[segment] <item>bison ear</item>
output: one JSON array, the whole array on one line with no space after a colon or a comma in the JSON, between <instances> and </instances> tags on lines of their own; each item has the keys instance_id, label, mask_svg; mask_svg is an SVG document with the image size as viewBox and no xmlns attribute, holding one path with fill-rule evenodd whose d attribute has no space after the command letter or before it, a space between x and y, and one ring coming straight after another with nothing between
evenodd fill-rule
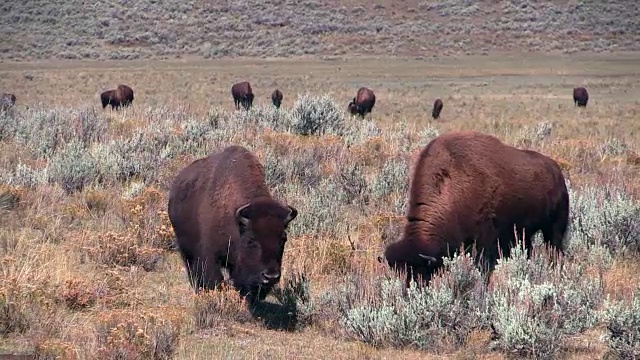
<instances>
[{"instance_id":1,"label":"bison ear","mask_svg":"<svg viewBox=\"0 0 640 360\"><path fill-rule=\"evenodd\" d=\"M427 261L427 265L432 266L430 265L434 265L437 261L434 257L425 255L423 254L419 254L419 256Z\"/></svg>"},{"instance_id":2,"label":"bison ear","mask_svg":"<svg viewBox=\"0 0 640 360\"><path fill-rule=\"evenodd\" d=\"M285 220L285 225L286 225L294 219L295 219L298 214L298 213L297 209L289 205L286 206L290 209L290 211Z\"/></svg>"},{"instance_id":3,"label":"bison ear","mask_svg":"<svg viewBox=\"0 0 640 360\"><path fill-rule=\"evenodd\" d=\"M248 208L251 204L252 203L248 203L238 208L235 213L236 220L237 220L240 225L246 226L250 223L250 219L244 214L244 210Z\"/></svg>"}]
</instances>

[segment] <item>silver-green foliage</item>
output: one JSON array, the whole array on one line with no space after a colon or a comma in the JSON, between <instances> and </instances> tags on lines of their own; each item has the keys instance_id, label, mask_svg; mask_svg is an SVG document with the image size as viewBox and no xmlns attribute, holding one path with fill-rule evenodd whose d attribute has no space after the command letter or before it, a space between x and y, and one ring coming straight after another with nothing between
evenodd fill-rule
<instances>
[{"instance_id":1,"label":"silver-green foliage","mask_svg":"<svg viewBox=\"0 0 640 360\"><path fill-rule=\"evenodd\" d=\"M485 322L485 307L482 295L482 277L469 255L461 255L445 262L445 267L449 269L434 278L431 287L419 287L413 282L405 291L403 282L396 277L377 279L372 288L372 293L365 293L357 287L366 288L357 284L355 289L350 289L334 296L347 296L347 300L339 300L340 323L348 336L375 346L413 347L421 349L430 348L446 340L461 344L472 329Z\"/></svg>"},{"instance_id":2,"label":"silver-green foliage","mask_svg":"<svg viewBox=\"0 0 640 360\"><path fill-rule=\"evenodd\" d=\"M588 245L603 244L614 253L629 251L640 251L640 202L633 198L621 189L616 189L606 186L602 187L584 187L579 192L570 190L571 212L571 227L572 239L583 239Z\"/></svg>"},{"instance_id":3,"label":"silver-green foliage","mask_svg":"<svg viewBox=\"0 0 640 360\"><path fill-rule=\"evenodd\" d=\"M640 358L640 285L635 291L630 304L623 301L616 301L606 300L603 312L603 316L607 329L607 337L609 349L620 359L636 359Z\"/></svg>"},{"instance_id":4,"label":"silver-green foliage","mask_svg":"<svg viewBox=\"0 0 640 360\"><path fill-rule=\"evenodd\" d=\"M291 111L292 117L292 132L303 135L320 135L331 134L340 135L344 132L345 116L345 111L344 106L340 106L332 97L327 94L316 96L308 94L298 96Z\"/></svg>"},{"instance_id":5,"label":"silver-green foliage","mask_svg":"<svg viewBox=\"0 0 640 360\"><path fill-rule=\"evenodd\" d=\"M560 266L553 263L547 255L534 253L531 259L527 259L526 252L520 245L512 249L511 258L499 260L491 280L494 285L493 290L488 296L491 309L490 318L498 336L494 346L509 352L537 358L549 358L556 354L562 345L562 340L567 336L576 334L595 325L599 319L597 310L600 306L603 293L602 284L599 277L586 276L587 264L582 261L566 261Z\"/></svg>"}]
</instances>

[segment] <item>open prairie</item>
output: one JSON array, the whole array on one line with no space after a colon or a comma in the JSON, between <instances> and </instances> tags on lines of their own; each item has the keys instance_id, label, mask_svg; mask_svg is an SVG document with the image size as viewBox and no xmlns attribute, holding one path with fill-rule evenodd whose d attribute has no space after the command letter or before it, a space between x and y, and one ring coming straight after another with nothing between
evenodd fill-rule
<instances>
[{"instance_id":1,"label":"open prairie","mask_svg":"<svg viewBox=\"0 0 640 360\"><path fill-rule=\"evenodd\" d=\"M507 358L513 354L542 358L594 358L638 356L640 295L640 156L640 54L496 55L433 58L383 57L209 60L196 59L108 61L60 60L0 64L0 89L17 95L16 107L0 113L0 352L35 354L40 358L119 359L408 358ZM571 227L563 271L548 266L542 247L531 260L517 256L499 266L487 290L468 258L458 258L427 292L414 292L404 297L386 266L376 262L385 245L400 238L413 156L437 134L464 129L492 133L507 143L545 153L560 162L571 187ZM178 170L194 160L233 143L252 149L263 162L272 193L298 208L300 215L291 223L284 261L282 291L268 298L269 306L250 316L233 290L195 296L190 288L166 214L168 186ZM98 94L123 82L135 90L133 106L122 111L102 110ZM345 109L360 85L370 87L378 97L372 113L363 120L350 117ZM232 83L248 79L256 96L251 112L234 111L230 90ZM572 99L573 86L585 86L590 94L587 108L576 108ZM280 112L271 107L270 93L277 87L285 94ZM445 102L440 120L431 120L431 106L438 96Z\"/></svg>"}]
</instances>

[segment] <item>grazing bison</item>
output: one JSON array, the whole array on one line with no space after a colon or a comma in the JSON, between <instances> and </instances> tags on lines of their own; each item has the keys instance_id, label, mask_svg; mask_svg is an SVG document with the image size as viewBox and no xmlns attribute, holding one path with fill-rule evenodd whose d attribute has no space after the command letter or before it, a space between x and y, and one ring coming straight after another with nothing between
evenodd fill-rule
<instances>
[{"instance_id":1,"label":"grazing bison","mask_svg":"<svg viewBox=\"0 0 640 360\"><path fill-rule=\"evenodd\" d=\"M271 97L273 105L277 108L280 108L282 102L283 96L282 92L278 89L275 89L272 94Z\"/></svg>"},{"instance_id":2,"label":"grazing bison","mask_svg":"<svg viewBox=\"0 0 640 360\"><path fill-rule=\"evenodd\" d=\"M573 99L575 104L579 107L586 107L587 105L588 100L589 96L587 90L583 87L578 87L573 89Z\"/></svg>"},{"instance_id":3,"label":"grazing bison","mask_svg":"<svg viewBox=\"0 0 640 360\"><path fill-rule=\"evenodd\" d=\"M240 105L241 103L245 110L249 110L252 106L252 103L254 99L254 94L252 93L252 89L249 83L245 81L243 82L237 83L232 86L231 91L234 101L236 107L236 111L240 109Z\"/></svg>"},{"instance_id":4,"label":"grazing bison","mask_svg":"<svg viewBox=\"0 0 640 360\"><path fill-rule=\"evenodd\" d=\"M436 99L433 106L432 112L432 116L434 120L439 118L440 116L440 114L443 108L443 103L441 99Z\"/></svg>"},{"instance_id":5,"label":"grazing bison","mask_svg":"<svg viewBox=\"0 0 640 360\"><path fill-rule=\"evenodd\" d=\"M417 281L419 276L427 283L435 271L442 266L444 257L453 255L462 245L469 252L475 238L477 254L482 254L482 258L475 257L483 271L493 269L498 255L498 240L503 256L508 257L515 242L514 225L520 241L524 237L528 255L531 251L532 237L538 230L542 231L546 243L554 247L560 254L564 254L563 241L568 222L569 206L569 196L561 169L553 159L534 151L517 149L503 143L495 137L476 132L462 131L441 135L430 142L420 153L415 166L411 182L407 216L402 239L386 247L384 255L389 265L397 271L407 269L406 286L412 278Z\"/></svg>"},{"instance_id":6,"label":"grazing bison","mask_svg":"<svg viewBox=\"0 0 640 360\"><path fill-rule=\"evenodd\" d=\"M282 256L287 238L286 227L297 215L297 210L272 198L266 185L263 167L252 153L240 146L230 146L222 151L195 161L179 172L171 187L168 204L168 215L177 238L177 244L188 272L190 281L197 293L201 288L214 289L223 279L221 269L226 268L236 289L251 302L262 300L280 280Z\"/></svg>"},{"instance_id":7,"label":"grazing bison","mask_svg":"<svg viewBox=\"0 0 640 360\"><path fill-rule=\"evenodd\" d=\"M117 109L121 107L127 107L131 104L134 99L134 93L132 88L126 85L119 84L115 90L108 90L101 93L101 101L103 109L107 106L111 104L112 109Z\"/></svg>"},{"instance_id":8,"label":"grazing bison","mask_svg":"<svg viewBox=\"0 0 640 360\"><path fill-rule=\"evenodd\" d=\"M16 101L16 96L13 94L8 93L4 93L0 95L0 110L6 110L14 106Z\"/></svg>"},{"instance_id":9,"label":"grazing bison","mask_svg":"<svg viewBox=\"0 0 640 360\"><path fill-rule=\"evenodd\" d=\"M376 99L375 95L372 90L365 87L361 87L358 91L356 97L349 103L348 108L349 112L353 115L358 114L363 118L364 118L366 114L371 112L375 104Z\"/></svg>"}]
</instances>

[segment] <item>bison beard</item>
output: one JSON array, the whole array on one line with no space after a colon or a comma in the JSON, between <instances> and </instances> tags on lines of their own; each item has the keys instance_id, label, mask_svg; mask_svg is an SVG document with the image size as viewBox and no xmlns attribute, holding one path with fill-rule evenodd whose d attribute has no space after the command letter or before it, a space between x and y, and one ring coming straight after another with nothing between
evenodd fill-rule
<instances>
[{"instance_id":1,"label":"bison beard","mask_svg":"<svg viewBox=\"0 0 640 360\"><path fill-rule=\"evenodd\" d=\"M523 236L528 257L531 252L532 237L538 230L542 231L545 243L555 248L559 254L563 254L563 241L568 222L569 210L569 196L561 170L555 161L535 151L521 150L502 143L495 137L471 131L445 133L431 141L420 153L412 176L408 213L402 239L386 247L384 255L389 265L396 270L407 270L406 285L413 279L428 282L432 276L442 265L444 256L451 256L461 248L471 252L474 245L477 251L476 262L485 271L492 271L500 249L504 257L509 257L511 250L517 239L521 241Z\"/></svg>"},{"instance_id":2,"label":"bison beard","mask_svg":"<svg viewBox=\"0 0 640 360\"><path fill-rule=\"evenodd\" d=\"M263 299L280 280L281 263L287 237L286 228L297 215L297 209L272 199L265 182L263 168L255 156L241 146L230 146L222 151L195 161L183 169L176 177L171 187L168 206L169 218L177 238L177 243L192 285L197 293L201 289L215 289L223 280L221 269L226 269L235 288L252 303Z\"/></svg>"}]
</instances>

